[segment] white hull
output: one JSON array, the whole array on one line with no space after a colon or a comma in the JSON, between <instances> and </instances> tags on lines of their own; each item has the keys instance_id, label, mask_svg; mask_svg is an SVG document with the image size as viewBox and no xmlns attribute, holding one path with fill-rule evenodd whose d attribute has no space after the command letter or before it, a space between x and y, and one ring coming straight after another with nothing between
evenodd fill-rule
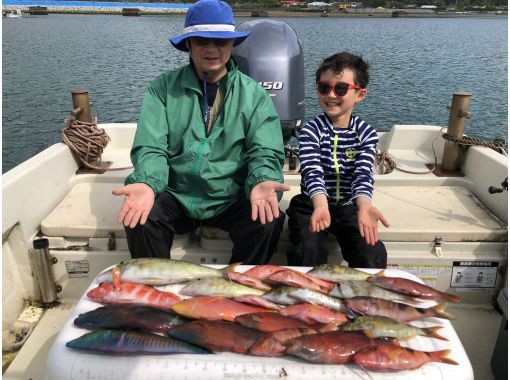
<instances>
[{"instance_id":1,"label":"white hull","mask_svg":"<svg viewBox=\"0 0 510 380\"><path fill-rule=\"evenodd\" d=\"M44 378L48 351L69 314L97 273L107 267L129 257L123 228L114 222L121 200L111 195L111 188L120 185L130 170L108 171L103 174L76 174L78 163L65 144L56 144L3 175L3 322L14 323L24 308L24 299L36 298L27 252L36 236L50 239L50 254L58 260L53 267L56 281L62 288L59 307L45 311L31 336L5 374L4 379ZM459 262L497 262L498 270L507 270L508 193L488 194L488 186L498 186L508 175L508 159L489 148L471 147L467 152L462 169L465 177L437 177L433 173L417 175L398 171L376 177L376 194L374 202L390 220L391 228L381 230L380 237L387 247L389 265L393 268L413 271L426 282L446 291L459 294L465 303L449 307L449 311L461 317L455 327L473 364L476 378L491 379L488 358L491 354L501 317L491 307L491 299L507 281L499 272L492 287L460 288L452 286L452 274ZM437 126L396 126L389 132L380 134L380 149L388 152L398 165L410 171L426 171L425 164L435 161L431 144L442 130ZM226 264L230 257L230 243L220 231L205 230L199 240L194 234L177 238L171 253L173 258L208 264ZM103 155L103 161L112 161L112 167L129 167L129 152L136 124L106 124L100 126L108 131L111 141ZM470 348L463 339L475 334L468 325L461 331L462 320L485 315L487 323L477 320L483 331ZM285 210L291 196L299 191L299 175L287 175L284 181L293 187L284 197L280 207ZM285 230L272 263L286 265L285 253L288 243ZM341 253L332 240L328 245L330 249L330 262L341 262ZM434 236L442 236L442 257L438 257L434 248ZM438 138L436 144L437 159L440 163L445 140ZM115 232L115 250L108 250L109 232ZM484 363L477 363L474 357L479 350Z\"/></svg>"}]
</instances>

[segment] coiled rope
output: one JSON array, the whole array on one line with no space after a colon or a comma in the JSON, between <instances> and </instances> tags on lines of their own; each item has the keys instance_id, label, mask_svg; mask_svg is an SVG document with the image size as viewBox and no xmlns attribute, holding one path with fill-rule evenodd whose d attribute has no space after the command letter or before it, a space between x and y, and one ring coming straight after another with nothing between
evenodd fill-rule
<instances>
[{"instance_id":1,"label":"coiled rope","mask_svg":"<svg viewBox=\"0 0 510 380\"><path fill-rule=\"evenodd\" d=\"M101 157L104 149L110 141L110 138L104 129L97 127L97 118L92 122L84 122L73 119L65 119L63 123L67 126L62 131L62 142L66 144L78 157L84 166L90 169L99 170L121 170L133 168L132 166L119 168L109 168L101 167Z\"/></svg>"},{"instance_id":2,"label":"coiled rope","mask_svg":"<svg viewBox=\"0 0 510 380\"><path fill-rule=\"evenodd\" d=\"M492 149L500 153L505 154L505 147L506 143L504 139L496 139L491 142L486 141L475 137L464 136L461 138L457 138L452 136L447 133L445 133L441 136L446 140L458 143L459 145L468 146L475 145L487 147Z\"/></svg>"}]
</instances>

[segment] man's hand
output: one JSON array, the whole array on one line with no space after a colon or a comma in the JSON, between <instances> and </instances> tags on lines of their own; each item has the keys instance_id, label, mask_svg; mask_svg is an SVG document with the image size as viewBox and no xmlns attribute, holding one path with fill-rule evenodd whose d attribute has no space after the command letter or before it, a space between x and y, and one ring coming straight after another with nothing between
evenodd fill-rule
<instances>
[{"instance_id":1,"label":"man's hand","mask_svg":"<svg viewBox=\"0 0 510 380\"><path fill-rule=\"evenodd\" d=\"M118 195L124 195L124 201L117 218L117 223L122 223L127 227L134 228L138 222L142 225L146 222L149 213L153 206L155 197L154 193L151 187L143 183L134 183L113 190L111 194Z\"/></svg>"},{"instance_id":2,"label":"man's hand","mask_svg":"<svg viewBox=\"0 0 510 380\"><path fill-rule=\"evenodd\" d=\"M265 225L266 221L271 223L274 219L279 217L279 209L278 204L277 191L286 191L290 190L290 186L273 181L264 181L253 187L250 196L250 200L252 208L252 220L254 221L260 218L260 223Z\"/></svg>"},{"instance_id":3,"label":"man's hand","mask_svg":"<svg viewBox=\"0 0 510 380\"><path fill-rule=\"evenodd\" d=\"M370 245L375 245L378 240L378 222L380 221L385 227L389 227L389 223L380 210L372 206L370 199L365 197L358 197L356 199L358 207L358 223L361 236L365 239L366 243Z\"/></svg>"},{"instance_id":4,"label":"man's hand","mask_svg":"<svg viewBox=\"0 0 510 380\"><path fill-rule=\"evenodd\" d=\"M313 205L314 210L312 214L310 219L309 230L313 233L322 231L326 229L330 226L331 222L331 218L329 210L328 202L326 194L316 194L311 198Z\"/></svg>"}]
</instances>

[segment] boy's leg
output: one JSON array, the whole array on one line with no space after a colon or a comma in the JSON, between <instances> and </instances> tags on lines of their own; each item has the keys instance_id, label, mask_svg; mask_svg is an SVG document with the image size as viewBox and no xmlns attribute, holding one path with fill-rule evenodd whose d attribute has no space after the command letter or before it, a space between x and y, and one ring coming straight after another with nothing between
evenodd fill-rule
<instances>
[{"instance_id":1,"label":"boy's leg","mask_svg":"<svg viewBox=\"0 0 510 380\"><path fill-rule=\"evenodd\" d=\"M313 205L309 197L302 194L300 194L293 197L287 210L287 214L289 217L288 226L290 245L289 251L287 253L287 261L289 266L314 266L327 263L328 253L324 244L325 232L315 233L310 232L309 227L309 222L313 209Z\"/></svg>"},{"instance_id":2,"label":"boy's leg","mask_svg":"<svg viewBox=\"0 0 510 380\"><path fill-rule=\"evenodd\" d=\"M268 263L276 250L278 242L285 220L285 215L281 210L278 218L265 224L261 224L259 220L253 221L251 218L251 205L250 201L243 197L230 206L223 212L219 215L203 222L206 225L213 226L227 231L233 243L232 255L230 263L241 262L246 265L260 265Z\"/></svg>"},{"instance_id":3,"label":"boy's leg","mask_svg":"<svg viewBox=\"0 0 510 380\"><path fill-rule=\"evenodd\" d=\"M335 206L330 208L332 219L332 224L329 230L334 233L341 248L343 258L348 262L350 267L363 268L386 268L387 262L387 252L383 243L379 241L373 246L366 243L364 238L361 237L358 226L357 213L357 208L353 205Z\"/></svg>"},{"instance_id":4,"label":"boy's leg","mask_svg":"<svg viewBox=\"0 0 510 380\"><path fill-rule=\"evenodd\" d=\"M170 251L175 233L185 233L191 231L194 227L192 218L187 217L183 209L172 195L166 192L162 192L156 199L145 224L137 224L133 229L125 227L127 237L128 245L132 258L151 257L170 258Z\"/></svg>"}]
</instances>

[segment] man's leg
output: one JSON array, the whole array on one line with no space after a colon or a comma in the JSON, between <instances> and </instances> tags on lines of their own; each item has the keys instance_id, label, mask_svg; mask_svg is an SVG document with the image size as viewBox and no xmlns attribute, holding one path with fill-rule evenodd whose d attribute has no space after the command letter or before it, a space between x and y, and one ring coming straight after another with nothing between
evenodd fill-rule
<instances>
[{"instance_id":1,"label":"man's leg","mask_svg":"<svg viewBox=\"0 0 510 380\"><path fill-rule=\"evenodd\" d=\"M147 220L144 225L137 224L133 229L125 227L127 237L128 245L132 258L151 257L170 258L170 251L175 233L184 233L193 230L193 220L186 216L185 212L172 195L166 192L162 192L156 199L153 207L150 212Z\"/></svg>"},{"instance_id":2,"label":"man's leg","mask_svg":"<svg viewBox=\"0 0 510 380\"><path fill-rule=\"evenodd\" d=\"M343 258L348 262L350 267L363 268L386 268L387 262L387 252L384 245L380 240L373 246L366 243L364 238L361 237L358 226L357 213L357 208L352 204L347 206L340 206L330 207L330 211L332 216L332 224L329 230L334 233L341 248Z\"/></svg>"},{"instance_id":3,"label":"man's leg","mask_svg":"<svg viewBox=\"0 0 510 380\"><path fill-rule=\"evenodd\" d=\"M256 265L267 264L276 250L277 243L285 221L285 214L280 211L279 217L271 222L266 222L266 224L262 224L257 220L252 222L251 215L251 204L247 199L242 198L230 206L221 214L204 222L204 224L222 229L228 232L233 244L232 255L230 263L241 262L246 265Z\"/></svg>"},{"instance_id":4,"label":"man's leg","mask_svg":"<svg viewBox=\"0 0 510 380\"><path fill-rule=\"evenodd\" d=\"M314 233L310 232L309 227L310 218L313 211L313 204L308 196L301 194L293 197L287 210L287 214L289 217L288 225L290 245L289 251L287 253L288 266L315 266L326 263L328 258L328 253L324 243L326 237L324 232Z\"/></svg>"}]
</instances>

